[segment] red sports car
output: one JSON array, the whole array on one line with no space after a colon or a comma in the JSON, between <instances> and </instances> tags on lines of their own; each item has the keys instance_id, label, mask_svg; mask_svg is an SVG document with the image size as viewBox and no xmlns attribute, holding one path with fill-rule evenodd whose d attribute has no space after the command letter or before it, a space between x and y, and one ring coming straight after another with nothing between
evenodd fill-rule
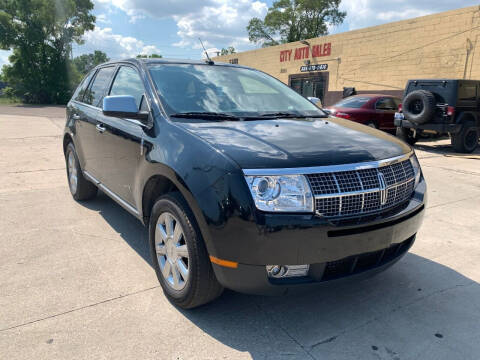
<instances>
[{"instance_id":1,"label":"red sports car","mask_svg":"<svg viewBox=\"0 0 480 360\"><path fill-rule=\"evenodd\" d=\"M344 118L350 120L369 126L386 131L391 132L395 131L394 120L394 115L401 101L400 99L389 95L375 94L363 94L349 97L344 99L332 106L325 108L334 116Z\"/></svg>"}]
</instances>

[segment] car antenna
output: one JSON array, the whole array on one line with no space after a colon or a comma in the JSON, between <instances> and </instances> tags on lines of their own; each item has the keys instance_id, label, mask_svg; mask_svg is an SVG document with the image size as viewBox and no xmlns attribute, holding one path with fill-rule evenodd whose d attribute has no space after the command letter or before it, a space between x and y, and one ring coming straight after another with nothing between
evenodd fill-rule
<instances>
[{"instance_id":1,"label":"car antenna","mask_svg":"<svg viewBox=\"0 0 480 360\"><path fill-rule=\"evenodd\" d=\"M204 51L207 58L206 62L210 65L214 65L214 63L211 59L208 53L205 48L201 39L200 37L199 40Z\"/></svg>"}]
</instances>

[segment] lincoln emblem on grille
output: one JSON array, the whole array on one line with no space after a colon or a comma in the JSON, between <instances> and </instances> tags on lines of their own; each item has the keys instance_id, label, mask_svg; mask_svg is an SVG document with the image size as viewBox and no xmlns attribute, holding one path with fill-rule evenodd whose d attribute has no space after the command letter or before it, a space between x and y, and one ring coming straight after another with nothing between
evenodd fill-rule
<instances>
[{"instance_id":1,"label":"lincoln emblem on grille","mask_svg":"<svg viewBox=\"0 0 480 360\"><path fill-rule=\"evenodd\" d=\"M381 205L385 205L387 201L387 192L385 178L382 172L379 171L378 174L379 185L379 189L380 201Z\"/></svg>"}]
</instances>

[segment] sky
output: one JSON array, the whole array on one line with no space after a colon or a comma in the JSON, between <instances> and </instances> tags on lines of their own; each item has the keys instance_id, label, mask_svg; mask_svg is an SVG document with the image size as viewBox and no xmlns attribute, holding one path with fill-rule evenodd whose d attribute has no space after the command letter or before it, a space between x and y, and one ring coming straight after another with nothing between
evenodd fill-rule
<instances>
[{"instance_id":1,"label":"sky","mask_svg":"<svg viewBox=\"0 0 480 360\"><path fill-rule=\"evenodd\" d=\"M246 27L250 19L254 17L263 18L274 0L94 0L95 7L93 12L97 19L95 29L84 34L85 43L81 45L73 44L73 56L100 50L105 51L112 60L144 54L157 53L169 58L199 59L203 56L198 37L202 39L206 48L212 51L232 46L239 51L251 50L259 46L249 42ZM330 33L337 33L435 13L479 4L477 0L342 0L340 8L348 13L343 25L330 27ZM9 51L0 51L0 66L8 62Z\"/></svg>"}]
</instances>

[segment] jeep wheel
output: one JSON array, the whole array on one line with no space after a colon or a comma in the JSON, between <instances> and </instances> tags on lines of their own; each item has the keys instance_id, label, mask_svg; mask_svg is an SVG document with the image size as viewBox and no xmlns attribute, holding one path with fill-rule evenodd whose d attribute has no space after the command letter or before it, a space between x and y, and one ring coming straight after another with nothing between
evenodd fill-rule
<instances>
[{"instance_id":1,"label":"jeep wheel","mask_svg":"<svg viewBox=\"0 0 480 360\"><path fill-rule=\"evenodd\" d=\"M466 153L470 153L474 151L478 145L479 141L479 130L474 121L466 121L462 127L461 131L451 136L451 142L453 147L456 152Z\"/></svg>"},{"instance_id":2,"label":"jeep wheel","mask_svg":"<svg viewBox=\"0 0 480 360\"><path fill-rule=\"evenodd\" d=\"M214 274L203 239L199 231L192 213L186 202L179 193L170 193L159 198L154 205L151 213L149 227L150 248L153 264L159 281L167 298L176 305L185 309L194 308L209 302L221 295L223 288L218 282Z\"/></svg>"},{"instance_id":3,"label":"jeep wheel","mask_svg":"<svg viewBox=\"0 0 480 360\"><path fill-rule=\"evenodd\" d=\"M405 118L415 124L422 124L428 122L433 118L435 113L436 103L435 96L431 92L423 90L418 90L410 93L406 96L403 102L403 111Z\"/></svg>"},{"instance_id":4,"label":"jeep wheel","mask_svg":"<svg viewBox=\"0 0 480 360\"><path fill-rule=\"evenodd\" d=\"M94 198L97 194L97 187L92 183L84 178L73 143L70 142L67 146L65 153L67 175L70 192L75 200L80 201L88 200Z\"/></svg>"},{"instance_id":5,"label":"jeep wheel","mask_svg":"<svg viewBox=\"0 0 480 360\"><path fill-rule=\"evenodd\" d=\"M410 145L414 145L417 141L418 140L418 136L414 136L412 131L410 129L401 127L397 127L396 130L396 136L402 140Z\"/></svg>"}]
</instances>

